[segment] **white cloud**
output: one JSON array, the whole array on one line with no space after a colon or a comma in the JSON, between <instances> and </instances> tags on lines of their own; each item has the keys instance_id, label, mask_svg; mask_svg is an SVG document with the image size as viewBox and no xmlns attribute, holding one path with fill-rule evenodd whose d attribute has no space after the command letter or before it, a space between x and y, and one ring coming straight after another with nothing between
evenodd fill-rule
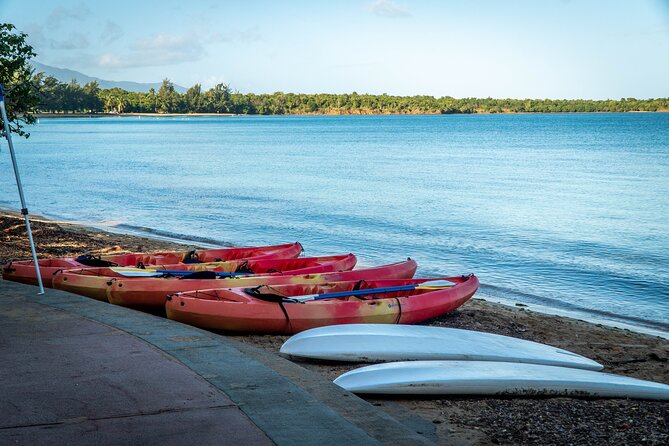
<instances>
[{"instance_id":1,"label":"white cloud","mask_svg":"<svg viewBox=\"0 0 669 446\"><path fill-rule=\"evenodd\" d=\"M150 37L138 39L130 45L130 50L127 54L111 53L104 54L98 58L97 65L106 68L127 68L175 65L180 63L200 60L205 54L203 46L195 36L161 33Z\"/></svg>"},{"instance_id":2,"label":"white cloud","mask_svg":"<svg viewBox=\"0 0 669 446\"><path fill-rule=\"evenodd\" d=\"M199 46L201 45L193 35L183 35L163 33L160 33L150 37L137 39L130 47L134 50L141 51L161 51L165 50L170 51L183 51L187 50L194 45Z\"/></svg>"},{"instance_id":3,"label":"white cloud","mask_svg":"<svg viewBox=\"0 0 669 446\"><path fill-rule=\"evenodd\" d=\"M37 53L47 53L51 50L78 50L88 48L90 44L86 35L78 32L72 32L64 38L55 39L45 35L45 31L44 27L33 23L26 26L25 31L29 36L28 41L35 49Z\"/></svg>"},{"instance_id":4,"label":"white cloud","mask_svg":"<svg viewBox=\"0 0 669 446\"><path fill-rule=\"evenodd\" d=\"M224 32L212 32L210 39L211 41L224 42L240 42L245 43L262 41L263 37L257 27L241 30L232 30Z\"/></svg>"},{"instance_id":5,"label":"white cloud","mask_svg":"<svg viewBox=\"0 0 669 446\"><path fill-rule=\"evenodd\" d=\"M411 13L403 7L396 3L391 0L375 0L368 5L368 11L375 15L386 17L410 17Z\"/></svg>"},{"instance_id":6,"label":"white cloud","mask_svg":"<svg viewBox=\"0 0 669 446\"><path fill-rule=\"evenodd\" d=\"M214 87L215 85L223 83L223 84L227 84L228 82L225 78L224 76L214 75L210 75L203 79L200 83L202 84L203 90L207 90Z\"/></svg>"},{"instance_id":7,"label":"white cloud","mask_svg":"<svg viewBox=\"0 0 669 446\"><path fill-rule=\"evenodd\" d=\"M40 47L48 45L49 39L46 38L44 31L42 26L34 23L31 23L25 26L24 30L28 35L28 43L37 49L41 48Z\"/></svg>"},{"instance_id":8,"label":"white cloud","mask_svg":"<svg viewBox=\"0 0 669 446\"><path fill-rule=\"evenodd\" d=\"M46 26L50 28L58 28L64 21L72 20L83 21L91 15L90 9L83 3L71 8L66 8L61 6L54 8L47 18L46 21Z\"/></svg>"},{"instance_id":9,"label":"white cloud","mask_svg":"<svg viewBox=\"0 0 669 446\"><path fill-rule=\"evenodd\" d=\"M75 50L88 48L89 44L88 40L85 35L76 32L72 32L67 38L61 40L49 39L49 45L51 49L64 50Z\"/></svg>"},{"instance_id":10,"label":"white cloud","mask_svg":"<svg viewBox=\"0 0 669 446\"><path fill-rule=\"evenodd\" d=\"M124 34L122 28L115 22L111 20L107 19L104 27L102 31L100 36L101 40L104 44L109 44L121 38Z\"/></svg>"}]
</instances>

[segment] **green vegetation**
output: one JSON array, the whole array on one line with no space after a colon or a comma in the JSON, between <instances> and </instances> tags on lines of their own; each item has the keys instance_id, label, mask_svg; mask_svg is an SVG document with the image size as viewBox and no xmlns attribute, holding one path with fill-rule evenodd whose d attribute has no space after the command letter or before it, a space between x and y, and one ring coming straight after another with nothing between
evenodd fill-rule
<instances>
[{"instance_id":1,"label":"green vegetation","mask_svg":"<svg viewBox=\"0 0 669 446\"><path fill-rule=\"evenodd\" d=\"M176 92L173 85L168 79L164 80L158 92L152 89L147 93L130 92L117 88L101 90L95 81L80 87L75 81L65 85L52 77L44 77L40 74L34 77L42 95L40 111L58 113L78 112L89 113L220 113L273 115L306 114L445 114L468 113L513 113L536 112L540 113L585 112L669 111L669 98L640 100L632 98L625 98L618 100L548 100L473 98L456 99L451 97L370 95L353 93L349 94L298 94L277 92L272 94L243 94L231 91L228 85L220 84L204 92L198 83L183 94Z\"/></svg>"},{"instance_id":2,"label":"green vegetation","mask_svg":"<svg viewBox=\"0 0 669 446\"><path fill-rule=\"evenodd\" d=\"M6 93L5 102L10 131L27 138L30 134L23 130L25 124L33 124L36 119L33 114L37 109L40 100L33 80L33 71L29 63L30 59L35 56L32 47L26 43L27 34L16 32L13 25L0 22L0 82ZM0 128L4 133L3 125L0 121Z\"/></svg>"},{"instance_id":3,"label":"green vegetation","mask_svg":"<svg viewBox=\"0 0 669 446\"><path fill-rule=\"evenodd\" d=\"M540 113L583 112L669 111L669 98L640 100L632 98L616 100L549 100L474 98L455 99L451 97L374 95L353 93L349 94L299 94L278 92L271 94L243 94L232 91L227 84L219 84L204 92L198 83L183 94L178 93L170 81L166 78L157 92L152 89L148 92L129 92L119 88L101 89L95 81L81 86L77 82L63 83L43 73L34 74L28 60L36 55L26 41L27 34L16 32L13 25L0 23L0 81L8 93L7 105L11 130L23 136L30 136L23 129L23 125L35 122L34 112L61 113L212 113L273 115L302 114L451 114L474 113L513 113L536 112Z\"/></svg>"}]
</instances>

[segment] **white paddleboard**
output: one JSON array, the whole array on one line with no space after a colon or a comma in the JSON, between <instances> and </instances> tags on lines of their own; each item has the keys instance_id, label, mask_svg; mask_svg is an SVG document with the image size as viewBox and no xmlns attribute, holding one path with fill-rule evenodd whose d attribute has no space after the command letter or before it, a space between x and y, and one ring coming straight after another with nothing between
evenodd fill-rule
<instances>
[{"instance_id":1,"label":"white paddleboard","mask_svg":"<svg viewBox=\"0 0 669 446\"><path fill-rule=\"evenodd\" d=\"M475 331L450 328L407 325L370 324L353 324L321 327L302 332L288 339L279 350L286 355L315 359L356 362L398 361L413 360L448 360L493 361L544 364L593 370L600 370L604 367L593 360L566 350L543 344L511 337Z\"/></svg>"},{"instance_id":2,"label":"white paddleboard","mask_svg":"<svg viewBox=\"0 0 669 446\"><path fill-rule=\"evenodd\" d=\"M380 364L359 368L346 373L337 378L334 383L353 393L420 395L489 395L560 396L584 396L663 400L669 400L669 385L600 372L544 365L478 361L410 361Z\"/></svg>"}]
</instances>

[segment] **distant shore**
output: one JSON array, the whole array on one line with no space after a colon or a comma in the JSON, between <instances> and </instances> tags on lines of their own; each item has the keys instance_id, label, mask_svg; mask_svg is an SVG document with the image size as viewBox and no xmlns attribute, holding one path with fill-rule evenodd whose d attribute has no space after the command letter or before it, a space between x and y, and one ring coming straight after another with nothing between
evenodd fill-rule
<instances>
[{"instance_id":1,"label":"distant shore","mask_svg":"<svg viewBox=\"0 0 669 446\"><path fill-rule=\"evenodd\" d=\"M34 116L38 118L85 118L108 117L126 117L130 116L147 117L166 117L189 116L236 116L235 114L227 113L120 113L122 114L114 113L36 113Z\"/></svg>"},{"instance_id":2,"label":"distant shore","mask_svg":"<svg viewBox=\"0 0 669 446\"><path fill-rule=\"evenodd\" d=\"M245 114L223 113L117 113L36 113L34 116L38 118L92 118L115 117L150 117L154 118L167 117L222 117L245 116L390 116L409 116L432 115L436 116L455 115L515 115L538 114L546 115L583 114L602 114L635 113L669 113L669 110L658 110L656 111L638 111L616 112L603 112L599 111L591 112L493 112L457 113L371 113L360 112L340 113L305 113L283 114Z\"/></svg>"},{"instance_id":3,"label":"distant shore","mask_svg":"<svg viewBox=\"0 0 669 446\"><path fill-rule=\"evenodd\" d=\"M669 439L669 404L645 401L565 398L508 398L504 399L467 397L430 399L389 399L369 397L369 401L398 419L416 416L435 428L441 444L457 438L468 438L471 444L593 444L605 439L618 444L665 444ZM605 365L605 371L669 384L669 340L563 317L529 311L526 305L507 306L474 298L454 312L427 322L428 325L454 327L496 333L549 344L587 356ZM74 224L33 217L32 225L38 253L41 258L78 255L85 252L102 253L132 251L182 250L186 245L144 237L110 233ZM31 258L23 221L18 214L0 210L0 262ZM235 336L238 340L253 344L276 354L287 336ZM302 366L332 378L356 366L299 362Z\"/></svg>"}]
</instances>

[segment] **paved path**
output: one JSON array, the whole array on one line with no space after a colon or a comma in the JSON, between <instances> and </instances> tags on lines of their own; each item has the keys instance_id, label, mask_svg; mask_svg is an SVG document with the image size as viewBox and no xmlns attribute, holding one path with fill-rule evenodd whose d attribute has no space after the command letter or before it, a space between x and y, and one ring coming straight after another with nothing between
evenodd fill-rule
<instances>
[{"instance_id":1,"label":"paved path","mask_svg":"<svg viewBox=\"0 0 669 446\"><path fill-rule=\"evenodd\" d=\"M48 288L44 296L35 295L38 288L0 280L0 444L142 444L324 445L331 444L385 444L400 445L431 444L428 440L373 406L327 381L322 377L278 356L222 336L154 316Z\"/></svg>"}]
</instances>

